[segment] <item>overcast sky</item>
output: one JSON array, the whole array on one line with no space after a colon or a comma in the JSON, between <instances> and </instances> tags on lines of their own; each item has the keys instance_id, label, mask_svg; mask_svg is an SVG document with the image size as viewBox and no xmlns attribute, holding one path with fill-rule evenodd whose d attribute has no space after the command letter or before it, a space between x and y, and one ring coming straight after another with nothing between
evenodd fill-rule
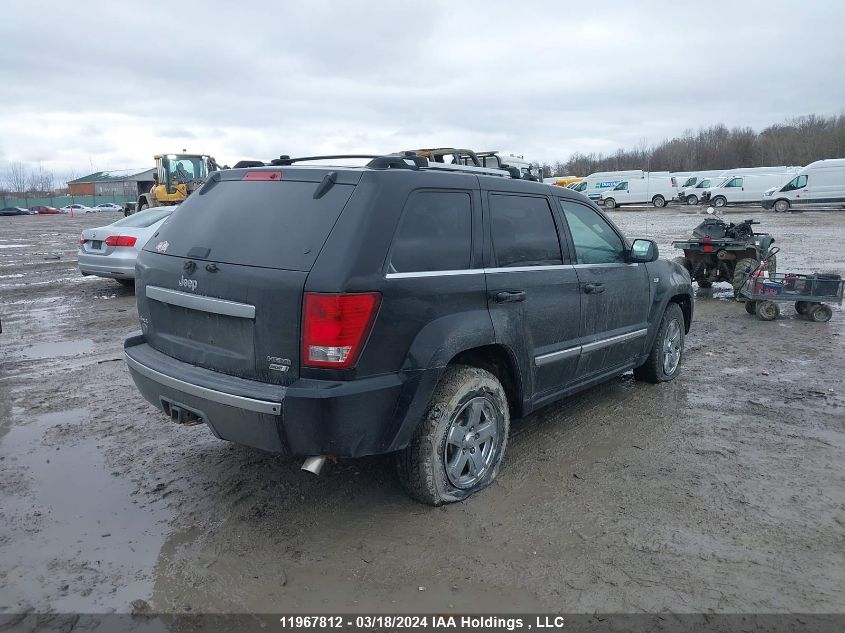
<instances>
[{"instance_id":1,"label":"overcast sky","mask_svg":"<svg viewBox=\"0 0 845 633\"><path fill-rule=\"evenodd\" d=\"M798 114L839 114L845 106L845 4L842 0L791 2L638 2L632 1L572 3L514 1L388 2L214 2L111 2L11 0L5 4L0 57L0 169L10 161L39 162L56 172L147 167L155 153L180 150L207 152L230 164L240 159L335 152L386 152L417 147L455 146L516 152L541 162L567 158L572 152L610 151L646 140L651 143L712 123L759 128Z\"/></svg>"}]
</instances>

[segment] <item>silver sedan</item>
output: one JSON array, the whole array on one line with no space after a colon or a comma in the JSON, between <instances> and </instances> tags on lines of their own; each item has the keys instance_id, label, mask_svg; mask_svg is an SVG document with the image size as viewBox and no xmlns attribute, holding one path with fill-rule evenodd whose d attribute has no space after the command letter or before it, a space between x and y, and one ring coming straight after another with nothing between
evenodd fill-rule
<instances>
[{"instance_id":1,"label":"silver sedan","mask_svg":"<svg viewBox=\"0 0 845 633\"><path fill-rule=\"evenodd\" d=\"M135 267L136 258L144 245L178 207L174 206L150 208L119 220L106 226L84 230L81 235L78 256L78 266L82 275L93 275L112 278L126 285L134 283Z\"/></svg>"}]
</instances>

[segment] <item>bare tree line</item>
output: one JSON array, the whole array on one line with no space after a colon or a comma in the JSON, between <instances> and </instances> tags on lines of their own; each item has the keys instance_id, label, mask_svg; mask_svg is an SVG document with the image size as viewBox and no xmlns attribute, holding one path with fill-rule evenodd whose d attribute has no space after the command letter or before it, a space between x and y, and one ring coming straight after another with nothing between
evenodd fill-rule
<instances>
[{"instance_id":1,"label":"bare tree line","mask_svg":"<svg viewBox=\"0 0 845 633\"><path fill-rule=\"evenodd\" d=\"M729 130L723 123L697 131L687 130L679 137L665 140L651 147L643 140L632 149L619 149L614 154L582 153L576 152L567 160L543 165L545 175L575 175L584 176L594 172L639 169L646 171L684 171L726 169L745 167L785 165L805 165L820 159L845 157L845 113L831 116L808 115L787 120L783 123L771 125L758 133L749 127L736 127Z\"/></svg>"},{"instance_id":2,"label":"bare tree line","mask_svg":"<svg viewBox=\"0 0 845 633\"><path fill-rule=\"evenodd\" d=\"M3 171L0 181L0 193L24 195L28 194L49 195L55 193L59 185L64 186L67 180L66 178L59 178L53 171L46 169L40 163L36 166L30 166L21 162L8 162Z\"/></svg>"}]
</instances>

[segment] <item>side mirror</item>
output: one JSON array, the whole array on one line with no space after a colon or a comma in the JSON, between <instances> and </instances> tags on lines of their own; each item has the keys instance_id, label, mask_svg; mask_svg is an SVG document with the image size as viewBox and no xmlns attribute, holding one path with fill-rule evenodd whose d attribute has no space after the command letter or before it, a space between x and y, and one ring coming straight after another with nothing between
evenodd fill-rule
<instances>
[{"instance_id":1,"label":"side mirror","mask_svg":"<svg viewBox=\"0 0 845 633\"><path fill-rule=\"evenodd\" d=\"M652 262L658 259L659 253L657 244L654 241L645 239L637 239L633 241L629 254L628 260L632 263L645 263Z\"/></svg>"}]
</instances>

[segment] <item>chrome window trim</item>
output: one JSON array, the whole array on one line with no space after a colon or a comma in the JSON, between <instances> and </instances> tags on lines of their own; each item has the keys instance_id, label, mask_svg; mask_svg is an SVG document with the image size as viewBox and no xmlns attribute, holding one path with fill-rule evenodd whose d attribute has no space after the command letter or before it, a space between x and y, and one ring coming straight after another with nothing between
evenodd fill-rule
<instances>
[{"instance_id":1,"label":"chrome window trim","mask_svg":"<svg viewBox=\"0 0 845 633\"><path fill-rule=\"evenodd\" d=\"M212 313L248 319L255 319L255 306L201 295L196 295L154 286L147 286L145 291L146 297L157 301L191 309Z\"/></svg>"},{"instance_id":2,"label":"chrome window trim","mask_svg":"<svg viewBox=\"0 0 845 633\"><path fill-rule=\"evenodd\" d=\"M400 272L384 274L386 279L397 279L427 277L468 275L490 273L519 272L524 272L542 270L560 270L573 268L573 265L564 265L528 266L514 267L501 267L437 271Z\"/></svg>"},{"instance_id":3,"label":"chrome window trim","mask_svg":"<svg viewBox=\"0 0 845 633\"><path fill-rule=\"evenodd\" d=\"M399 272L385 274L385 279L398 279L424 277L453 276L479 274L484 272L484 269L465 269L455 270L433 271Z\"/></svg>"},{"instance_id":4,"label":"chrome window trim","mask_svg":"<svg viewBox=\"0 0 845 633\"><path fill-rule=\"evenodd\" d=\"M485 268L484 273L525 272L543 270L561 270L574 268L569 264L562 264L560 265L523 266Z\"/></svg>"},{"instance_id":5,"label":"chrome window trim","mask_svg":"<svg viewBox=\"0 0 845 633\"><path fill-rule=\"evenodd\" d=\"M581 346L582 353L592 352L614 344L641 337L647 335L648 329L642 329L588 343Z\"/></svg>"},{"instance_id":6,"label":"chrome window trim","mask_svg":"<svg viewBox=\"0 0 845 633\"><path fill-rule=\"evenodd\" d=\"M187 394L209 400L217 403L260 413L279 415L281 411L281 403L261 400L231 394L192 384L156 371L140 363L125 353L125 359L128 366L149 379Z\"/></svg>"}]
</instances>

